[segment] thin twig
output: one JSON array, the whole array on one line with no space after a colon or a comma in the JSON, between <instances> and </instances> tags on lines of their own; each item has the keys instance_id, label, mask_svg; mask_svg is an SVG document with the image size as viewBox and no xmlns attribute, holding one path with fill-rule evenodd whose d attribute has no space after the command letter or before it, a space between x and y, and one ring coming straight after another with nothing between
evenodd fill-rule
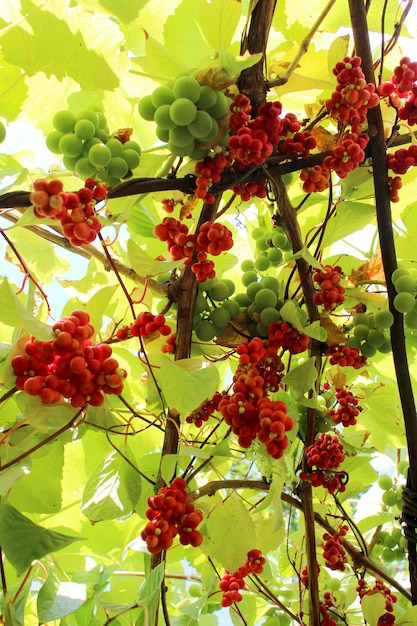
<instances>
[{"instance_id":1,"label":"thin twig","mask_svg":"<svg viewBox=\"0 0 417 626\"><path fill-rule=\"evenodd\" d=\"M276 78L276 79L267 81L267 88L270 89L274 87L283 85L288 82L289 78L297 67L302 57L306 54L312 38L337 0L329 0L329 1L315 22L307 35L300 44L298 51L292 62L291 62L284 75Z\"/></svg>"}]
</instances>

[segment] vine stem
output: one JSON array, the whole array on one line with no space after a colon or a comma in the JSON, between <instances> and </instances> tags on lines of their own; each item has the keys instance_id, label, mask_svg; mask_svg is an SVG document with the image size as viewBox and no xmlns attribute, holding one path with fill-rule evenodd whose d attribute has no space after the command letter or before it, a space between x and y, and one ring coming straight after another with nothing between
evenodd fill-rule
<instances>
[{"instance_id":1,"label":"vine stem","mask_svg":"<svg viewBox=\"0 0 417 626\"><path fill-rule=\"evenodd\" d=\"M278 86L281 86L288 82L289 78L297 67L302 57L306 54L312 38L337 0L329 0L328 4L326 5L307 35L300 44L298 51L292 62L291 62L284 75L273 80L267 82L268 89Z\"/></svg>"},{"instance_id":2,"label":"vine stem","mask_svg":"<svg viewBox=\"0 0 417 626\"><path fill-rule=\"evenodd\" d=\"M16 256L22 267L25 275L28 279L32 281L44 299L47 309L49 315L51 311L49 303L48 297L43 289L31 272L25 261L18 251L15 245L6 234L2 228L0 232L2 236L10 247Z\"/></svg>"},{"instance_id":3,"label":"vine stem","mask_svg":"<svg viewBox=\"0 0 417 626\"><path fill-rule=\"evenodd\" d=\"M271 484L265 480L258 480L242 479L236 480L230 479L213 481L200 487L192 493L193 501L205 496L211 496L221 489L252 489L258 491L269 491ZM387 572L360 550L351 543L345 539L343 545L357 568L362 567L371 571L380 578L384 580L402 594L407 600L411 600L411 594L397 581L388 575ZM299 511L303 512L303 505L302 500L282 491L280 499ZM316 523L333 536L337 531L327 520L318 513L314 511L314 522Z\"/></svg>"},{"instance_id":4,"label":"vine stem","mask_svg":"<svg viewBox=\"0 0 417 626\"><path fill-rule=\"evenodd\" d=\"M107 256L91 244L88 244L81 247L75 247L71 245L68 239L52 231L41 226L29 225L23 226L30 231L53 244L88 260L95 258L101 263L106 271L110 271L114 265L119 273L127 278L131 279L135 283L145 285L146 278L139 275L132 269L126 266L118 260L111 257L113 266L110 263ZM166 287L153 279L148 279L148 287L154 292L166 296ZM5 212L0 215L7 220L15 224L19 221L19 217L10 212ZM56 230L52 226L47 227ZM0 203L2 197L0 195Z\"/></svg>"},{"instance_id":5,"label":"vine stem","mask_svg":"<svg viewBox=\"0 0 417 626\"><path fill-rule=\"evenodd\" d=\"M111 267L115 274L120 286L125 294L127 300L134 320L136 319L136 315L133 301L127 289L109 252L102 236L99 231L98 237L102 246L105 255ZM145 286L148 279L145 276Z\"/></svg>"},{"instance_id":6,"label":"vine stem","mask_svg":"<svg viewBox=\"0 0 417 626\"><path fill-rule=\"evenodd\" d=\"M194 312L198 286L195 274L191 270L192 261L184 270L178 281L173 285L177 303L177 315L176 338L175 361L188 358L190 354ZM166 484L161 471L163 459L167 455L178 454L178 447L181 428L180 413L171 407L168 412L157 480L155 487L155 493ZM218 193L213 204L204 204L196 228L197 233L202 223L215 219L222 195ZM151 556L151 570L162 562L166 560L166 552L160 552ZM168 617L166 606L166 588L164 580L161 586L161 602L163 609L166 624ZM156 611L154 623L158 625L158 611Z\"/></svg>"},{"instance_id":7,"label":"vine stem","mask_svg":"<svg viewBox=\"0 0 417 626\"><path fill-rule=\"evenodd\" d=\"M294 255L303 248L303 242L297 218L297 213L290 200L284 183L281 176L271 176L270 179L276 193L279 213L283 221L283 226L291 243ZM310 481L300 481L300 495L305 523L307 564L309 572L315 572L317 568L317 551L315 533L315 515L313 501L312 487ZM309 317L311 322L319 319L319 314L313 299L314 291L310 265L302 258L297 258L296 265ZM317 577L311 576L309 587L309 610L311 626L320 626L321 620L318 581ZM316 420L317 412L316 408L308 407L307 412L307 423L305 441L305 447L312 444L315 438L316 430ZM317 374L316 385L316 392L319 385L321 366L321 350L319 342L315 340L310 340L309 355L314 357ZM303 463L303 470L308 472L309 468L304 454Z\"/></svg>"},{"instance_id":8,"label":"vine stem","mask_svg":"<svg viewBox=\"0 0 417 626\"><path fill-rule=\"evenodd\" d=\"M410 465L407 480L407 486L413 492L417 493L417 415L406 350L403 315L396 311L393 302L396 292L391 277L397 265L388 182L388 174L384 128L380 106L368 110L368 133L370 137L370 148L372 159L376 206L376 214L383 267L386 278L389 306L394 318L394 322L390 329L393 358L397 382L404 419ZM363 71L368 82L375 82L365 7L361 0L349 0L349 5L356 52L361 57ZM408 541L408 548L411 592L413 604L417 604L417 556L416 543Z\"/></svg>"},{"instance_id":9,"label":"vine stem","mask_svg":"<svg viewBox=\"0 0 417 626\"><path fill-rule=\"evenodd\" d=\"M5 470L14 465L20 461L30 456L34 452L55 439L64 432L68 429L72 427L75 422L82 413L83 409L80 409L71 419L69 422L59 429L31 448L3 465L0 466L0 472Z\"/></svg>"}]
</instances>

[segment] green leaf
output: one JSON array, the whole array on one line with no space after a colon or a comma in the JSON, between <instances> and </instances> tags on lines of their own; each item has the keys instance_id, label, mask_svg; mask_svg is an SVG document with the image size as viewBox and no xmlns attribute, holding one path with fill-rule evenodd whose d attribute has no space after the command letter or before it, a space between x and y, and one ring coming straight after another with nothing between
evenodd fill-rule
<instances>
[{"instance_id":1,"label":"green leaf","mask_svg":"<svg viewBox=\"0 0 417 626\"><path fill-rule=\"evenodd\" d=\"M5 118L9 121L14 120L19 113L22 105L27 95L28 89L24 79L24 74L21 69L5 62L1 53L0 54L1 93L3 97L0 97L0 116ZM7 93L7 97L4 96ZM3 171L3 167L0 171Z\"/></svg>"},{"instance_id":2,"label":"green leaf","mask_svg":"<svg viewBox=\"0 0 417 626\"><path fill-rule=\"evenodd\" d=\"M24 622L18 615L14 605L8 594L7 594L4 600L3 612L4 616L4 624L7 626L24 626Z\"/></svg>"},{"instance_id":3,"label":"green leaf","mask_svg":"<svg viewBox=\"0 0 417 626\"><path fill-rule=\"evenodd\" d=\"M287 385L294 390L296 398L302 397L306 393L312 389L317 378L317 370L315 364L315 357L311 357L300 365L294 368L283 377L282 384Z\"/></svg>"},{"instance_id":4,"label":"green leaf","mask_svg":"<svg viewBox=\"0 0 417 626\"><path fill-rule=\"evenodd\" d=\"M327 62L328 60L328 71L330 75L333 75L333 70L337 63L341 61L341 60L348 55L348 50L350 38L350 35L345 35L337 37L333 40L329 48Z\"/></svg>"},{"instance_id":5,"label":"green leaf","mask_svg":"<svg viewBox=\"0 0 417 626\"><path fill-rule=\"evenodd\" d=\"M70 76L79 83L81 87L88 89L100 88L115 89L119 83L119 79L103 57L94 50L90 49L80 31L72 32L66 19L61 19L49 11L40 9L33 11L25 18L30 26L31 32L20 26L16 26L5 34L0 39L5 60L9 63L21 67L30 77L39 71L43 72L49 77L54 74L61 81L66 75ZM23 10L30 10L31 6L29 2L22 2Z\"/></svg>"},{"instance_id":6,"label":"green leaf","mask_svg":"<svg viewBox=\"0 0 417 626\"><path fill-rule=\"evenodd\" d=\"M26 180L28 172L14 157L4 154L0 154L0 170L1 174L0 181L0 190L3 194L10 188L14 186L20 185Z\"/></svg>"},{"instance_id":7,"label":"green leaf","mask_svg":"<svg viewBox=\"0 0 417 626\"><path fill-rule=\"evenodd\" d=\"M7 493L16 482L20 479L30 473L31 462L29 458L25 459L25 460L15 464L0 473L0 495Z\"/></svg>"},{"instance_id":8,"label":"green leaf","mask_svg":"<svg viewBox=\"0 0 417 626\"><path fill-rule=\"evenodd\" d=\"M30 565L34 561L63 548L82 538L68 535L41 527L34 523L28 518L19 512L16 508L9 504L3 503L0 507L0 535L2 547L7 558L20 576Z\"/></svg>"},{"instance_id":9,"label":"green leaf","mask_svg":"<svg viewBox=\"0 0 417 626\"><path fill-rule=\"evenodd\" d=\"M119 518L130 513L138 501L141 491L141 483L140 476L121 455L113 450L96 469L88 479L82 497L81 510L91 522L95 522Z\"/></svg>"},{"instance_id":10,"label":"green leaf","mask_svg":"<svg viewBox=\"0 0 417 626\"><path fill-rule=\"evenodd\" d=\"M86 309L87 312L90 316L90 322L94 328L96 333L99 333L102 325L103 314L112 299L118 288L118 285L111 285L102 288L93 295L89 300Z\"/></svg>"},{"instance_id":11,"label":"green leaf","mask_svg":"<svg viewBox=\"0 0 417 626\"><path fill-rule=\"evenodd\" d=\"M303 327L303 333L312 338L322 342L325 342L327 338L327 333L325 329L321 326L320 321L317 320Z\"/></svg>"},{"instance_id":12,"label":"green leaf","mask_svg":"<svg viewBox=\"0 0 417 626\"><path fill-rule=\"evenodd\" d=\"M143 36L145 44L146 57L135 57L131 61L138 64L143 68L144 72L154 79L160 82L168 82L181 73L188 70L192 66L184 63L169 50L157 41L142 28L140 33L137 34Z\"/></svg>"},{"instance_id":13,"label":"green leaf","mask_svg":"<svg viewBox=\"0 0 417 626\"><path fill-rule=\"evenodd\" d=\"M8 233L11 240L24 260L39 282L46 284L50 284L54 278L67 272L70 268L69 260L58 254L56 248L52 246L49 242L42 240L39 236L25 228L15 228ZM9 253L15 259L14 254L11 250ZM20 267L20 261L17 262Z\"/></svg>"},{"instance_id":14,"label":"green leaf","mask_svg":"<svg viewBox=\"0 0 417 626\"><path fill-rule=\"evenodd\" d=\"M145 252L131 239L129 239L127 244L129 260L134 270L138 275L146 277L147 276L155 276L159 274L164 273L173 269L181 267L184 263L183 259L176 261L168 262L170 261L156 261Z\"/></svg>"},{"instance_id":15,"label":"green leaf","mask_svg":"<svg viewBox=\"0 0 417 626\"><path fill-rule=\"evenodd\" d=\"M235 55L230 52L221 46L219 57L220 66L225 69L231 76L235 78L245 69L252 67L262 59L263 55L262 53Z\"/></svg>"},{"instance_id":16,"label":"green leaf","mask_svg":"<svg viewBox=\"0 0 417 626\"><path fill-rule=\"evenodd\" d=\"M15 294L6 278L5 277L0 285L0 300L1 304L0 311L0 321L8 326L15 328L23 328L33 335L39 340L44 341L49 341L53 339L52 328L45 324L32 315L29 310L22 305L19 299Z\"/></svg>"},{"instance_id":17,"label":"green leaf","mask_svg":"<svg viewBox=\"0 0 417 626\"><path fill-rule=\"evenodd\" d=\"M404 613L400 618L396 618L396 624L398 624L398 626L414 626L417 622L417 606L413 606Z\"/></svg>"},{"instance_id":18,"label":"green leaf","mask_svg":"<svg viewBox=\"0 0 417 626\"><path fill-rule=\"evenodd\" d=\"M376 592L371 594L365 594L362 599L361 603L363 615L367 623L371 626L377 626L379 618L386 612L386 604L385 597L381 592Z\"/></svg>"},{"instance_id":19,"label":"green leaf","mask_svg":"<svg viewBox=\"0 0 417 626\"><path fill-rule=\"evenodd\" d=\"M153 216L150 213L147 207L142 203L135 203L133 207L131 208L128 219L128 227L131 232L138 234L144 237L154 237L153 229L157 223Z\"/></svg>"},{"instance_id":20,"label":"green leaf","mask_svg":"<svg viewBox=\"0 0 417 626\"><path fill-rule=\"evenodd\" d=\"M199 0L198 9L198 20L197 25L206 41L215 51L219 52L222 46L227 48L231 42L240 18L241 12L241 2L238 0L211 0L211 3L206 0Z\"/></svg>"},{"instance_id":21,"label":"green leaf","mask_svg":"<svg viewBox=\"0 0 417 626\"><path fill-rule=\"evenodd\" d=\"M283 305L280 310L280 315L283 320L288 323L294 328L301 332L304 332L304 326L301 318L302 312L297 304L294 300L291 299L286 301Z\"/></svg>"},{"instance_id":22,"label":"green leaf","mask_svg":"<svg viewBox=\"0 0 417 626\"><path fill-rule=\"evenodd\" d=\"M50 573L47 579L38 592L37 605L38 617L41 623L59 619L77 610L87 599L87 592L86 585L80 583L67 581L63 582L59 581L55 576Z\"/></svg>"},{"instance_id":23,"label":"green leaf","mask_svg":"<svg viewBox=\"0 0 417 626\"><path fill-rule=\"evenodd\" d=\"M223 567L231 572L235 571L247 559L247 553L253 546L256 529L253 521L242 501L236 494L232 493L225 501L214 508L206 520L207 538L204 544L204 551L221 563Z\"/></svg>"},{"instance_id":24,"label":"green leaf","mask_svg":"<svg viewBox=\"0 0 417 626\"><path fill-rule=\"evenodd\" d=\"M375 222L375 206L366 203L345 201L337 205L337 210L335 216L329 219L327 223L323 240L323 246L326 247L363 228L367 225Z\"/></svg>"},{"instance_id":25,"label":"green leaf","mask_svg":"<svg viewBox=\"0 0 417 626\"><path fill-rule=\"evenodd\" d=\"M286 262L293 259L296 260L302 258L314 268L318 269L322 269L322 265L311 253L307 247L303 247L302 249L293 254L290 258L286 259Z\"/></svg>"},{"instance_id":26,"label":"green leaf","mask_svg":"<svg viewBox=\"0 0 417 626\"><path fill-rule=\"evenodd\" d=\"M31 456L31 468L29 473L16 485L11 494L10 501L17 509L24 510L29 513L56 513L60 510L62 502L62 483L64 459L64 444L62 440L57 440L53 442L53 445L46 446L39 451ZM42 484L42 490L38 487Z\"/></svg>"},{"instance_id":27,"label":"green leaf","mask_svg":"<svg viewBox=\"0 0 417 626\"><path fill-rule=\"evenodd\" d=\"M206 399L212 397L218 388L219 382L219 374L217 368L210 362L200 358L181 359L173 362L169 357L163 357L160 364L160 369L157 375L161 388L169 407L185 415L189 414L195 409Z\"/></svg>"},{"instance_id":28,"label":"green leaf","mask_svg":"<svg viewBox=\"0 0 417 626\"><path fill-rule=\"evenodd\" d=\"M165 573L165 563L160 563L148 574L144 582L139 589L137 603L147 608L147 610L142 610L138 618L135 623L135 626L146 626L151 623L154 623L154 617L158 608L159 596Z\"/></svg>"}]
</instances>

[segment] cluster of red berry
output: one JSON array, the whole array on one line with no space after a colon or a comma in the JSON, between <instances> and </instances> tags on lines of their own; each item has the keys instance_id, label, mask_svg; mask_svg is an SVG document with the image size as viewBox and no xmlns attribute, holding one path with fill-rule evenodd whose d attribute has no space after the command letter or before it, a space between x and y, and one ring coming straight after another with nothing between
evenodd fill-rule
<instances>
[{"instance_id":1,"label":"cluster of red berry","mask_svg":"<svg viewBox=\"0 0 417 626\"><path fill-rule=\"evenodd\" d=\"M138 315L133 323L129 326L124 326L117 329L116 334L117 339L121 341L133 336L136 337L148 338L152 336L157 336L161 335L166 336L170 335L171 329L166 323L165 316L161 314L155 315L147 311L143 311Z\"/></svg>"},{"instance_id":2,"label":"cluster of red berry","mask_svg":"<svg viewBox=\"0 0 417 626\"><path fill-rule=\"evenodd\" d=\"M276 459L281 458L288 445L288 439L285 433L293 428L293 421L287 414L287 408L284 402L278 401L272 401L266 396L269 392L277 390L282 376L283 365L277 354L277 348L257 337L236 347L239 355L239 365L234 375L231 395L223 395L218 406L219 410L227 424L231 426L233 431L238 437L239 446L248 449L256 438L264 444L269 455Z\"/></svg>"},{"instance_id":3,"label":"cluster of red berry","mask_svg":"<svg viewBox=\"0 0 417 626\"><path fill-rule=\"evenodd\" d=\"M390 199L391 202L398 202L399 200L399 195L398 191L402 188L402 180L400 176L397 176L393 177L389 176L388 179L388 183Z\"/></svg>"},{"instance_id":4,"label":"cluster of red berry","mask_svg":"<svg viewBox=\"0 0 417 626\"><path fill-rule=\"evenodd\" d=\"M309 586L309 572L308 565L305 565L301 571L300 574L300 580L305 586L307 589ZM320 567L316 562L316 576L318 577L320 573Z\"/></svg>"},{"instance_id":5,"label":"cluster of red berry","mask_svg":"<svg viewBox=\"0 0 417 626\"><path fill-rule=\"evenodd\" d=\"M219 154L214 157L206 156L203 161L197 163L195 169L198 174L196 181L196 187L195 196L200 199L203 199L206 204L213 204L215 200L214 195L209 190L213 184L219 182L225 169L231 165L232 161L230 155L223 154Z\"/></svg>"},{"instance_id":6,"label":"cluster of red berry","mask_svg":"<svg viewBox=\"0 0 417 626\"><path fill-rule=\"evenodd\" d=\"M378 88L378 92L381 97L385 97L390 96L390 100L391 104L397 107L399 119L404 120L410 126L417 124L417 62L411 62L409 57L403 57L394 71L390 81L382 82ZM410 168L417 164L417 155L416 146L412 145L407 149L400 149L393 153L387 153L388 168L394 171L395 174L402 175ZM399 201L398 191L402 185L401 177L397 176L394 178L389 177L389 186L390 198L393 203Z\"/></svg>"},{"instance_id":7,"label":"cluster of red berry","mask_svg":"<svg viewBox=\"0 0 417 626\"><path fill-rule=\"evenodd\" d=\"M277 348L281 348L288 351L292 354L298 354L305 351L309 345L310 339L308 336L292 327L288 322L272 322L268 328L268 345Z\"/></svg>"},{"instance_id":8,"label":"cluster of red berry","mask_svg":"<svg viewBox=\"0 0 417 626\"><path fill-rule=\"evenodd\" d=\"M321 192L329 187L330 174L328 169L323 165L316 165L304 168L300 171L300 179L303 183L303 191L307 193Z\"/></svg>"},{"instance_id":9,"label":"cluster of red berry","mask_svg":"<svg viewBox=\"0 0 417 626\"><path fill-rule=\"evenodd\" d=\"M101 225L95 213L95 204L107 197L107 186L92 179L87 179L84 187L77 192L63 192L63 182L57 179L47 182L44 178L34 182L33 189L30 195L30 200L33 204L36 217L43 218L47 217L58 220L61 224L63 232L73 246L80 246L93 242L101 229Z\"/></svg>"},{"instance_id":10,"label":"cluster of red berry","mask_svg":"<svg viewBox=\"0 0 417 626\"><path fill-rule=\"evenodd\" d=\"M326 100L325 104L331 116L335 119L341 122L350 124L352 128L352 132L358 135L361 133L361 124L365 122L368 109L375 107L379 101L379 97L375 89L375 85L371 83L366 83L365 76L361 67L361 59L358 55L354 57L345 57L342 61L337 63L332 73L337 77L337 86L330 98Z\"/></svg>"},{"instance_id":11,"label":"cluster of red berry","mask_svg":"<svg viewBox=\"0 0 417 626\"><path fill-rule=\"evenodd\" d=\"M203 282L208 278L213 278L215 274L213 261L207 259L207 255L218 256L223 252L231 249L233 245L233 237L229 228L220 222L207 221L200 226L197 234L190 234L187 227L184 223L172 217L165 217L161 223L154 227L153 232L160 241L167 242L168 250L173 260L186 259L184 264L189 264L197 250L196 262L192 263L191 268L199 282Z\"/></svg>"},{"instance_id":12,"label":"cluster of red berry","mask_svg":"<svg viewBox=\"0 0 417 626\"><path fill-rule=\"evenodd\" d=\"M369 135L362 133L357 135L352 133L345 133L342 138L341 142L333 147L330 155L325 158L323 163L323 167L335 172L340 178L344 178L352 171L358 168L365 158L365 154L364 150L369 141Z\"/></svg>"},{"instance_id":13,"label":"cluster of red berry","mask_svg":"<svg viewBox=\"0 0 417 626\"><path fill-rule=\"evenodd\" d=\"M186 264L189 264L194 253L196 238L195 234L190 234L187 225L180 221L172 217L165 217L162 222L154 227L153 232L158 239L167 243L167 247L172 260L186 259Z\"/></svg>"},{"instance_id":14,"label":"cluster of red berry","mask_svg":"<svg viewBox=\"0 0 417 626\"><path fill-rule=\"evenodd\" d=\"M336 344L338 345L331 346L326 353L326 356L330 357L330 364L337 364L342 367L349 366L353 367L355 369L359 369L366 364L366 358L360 352L359 348L349 347L342 344Z\"/></svg>"},{"instance_id":15,"label":"cluster of red berry","mask_svg":"<svg viewBox=\"0 0 417 626\"><path fill-rule=\"evenodd\" d=\"M337 402L336 405L329 410L329 414L332 418L332 421L336 424L341 424L346 427L355 425L357 422L356 417L360 414L359 400L352 392L344 388L336 389L335 397Z\"/></svg>"},{"instance_id":16,"label":"cluster of red berry","mask_svg":"<svg viewBox=\"0 0 417 626\"><path fill-rule=\"evenodd\" d=\"M161 488L156 495L148 498L148 507L146 516L149 521L142 532L141 537L146 543L148 551L153 554L158 553L171 547L177 534L182 545L200 546L203 540L201 533L197 529L203 518L202 512L195 509L194 504L190 501L188 488L185 480L177 477L167 486Z\"/></svg>"},{"instance_id":17,"label":"cluster of red berry","mask_svg":"<svg viewBox=\"0 0 417 626\"><path fill-rule=\"evenodd\" d=\"M308 473L306 472L300 472L300 480L309 480L314 488L322 486L325 489L332 495L336 493L346 491L346 484L348 476L346 472L337 472L321 470L316 470Z\"/></svg>"},{"instance_id":18,"label":"cluster of red berry","mask_svg":"<svg viewBox=\"0 0 417 626\"><path fill-rule=\"evenodd\" d=\"M345 571L345 565L347 562L346 552L343 546L344 537L347 533L348 529L348 525L343 525L333 536L326 532L323 535L323 539L325 543L323 547L323 558L324 558L326 567L333 570Z\"/></svg>"},{"instance_id":19,"label":"cluster of red berry","mask_svg":"<svg viewBox=\"0 0 417 626\"><path fill-rule=\"evenodd\" d=\"M323 598L324 596L324 601L320 603L321 626L337 626L338 622L330 616L328 609L333 607L334 603L330 592L325 592Z\"/></svg>"},{"instance_id":20,"label":"cluster of red berry","mask_svg":"<svg viewBox=\"0 0 417 626\"><path fill-rule=\"evenodd\" d=\"M401 148L392 153L387 153L387 163L388 169L392 170L396 174L400 175L404 174L412 167L417 165L417 144L413 144L406 148Z\"/></svg>"},{"instance_id":21,"label":"cluster of red berry","mask_svg":"<svg viewBox=\"0 0 417 626\"><path fill-rule=\"evenodd\" d=\"M313 279L318 285L320 290L315 293L313 297L314 302L317 306L321 305L328 311L332 311L344 302L345 296L344 298L345 289L340 283L343 274L340 266L325 265L322 270L316 271L313 275Z\"/></svg>"},{"instance_id":22,"label":"cluster of red berry","mask_svg":"<svg viewBox=\"0 0 417 626\"><path fill-rule=\"evenodd\" d=\"M167 337L166 342L161 348L162 353L174 354L175 353L176 345L176 333L172 333Z\"/></svg>"},{"instance_id":23,"label":"cluster of red berry","mask_svg":"<svg viewBox=\"0 0 417 626\"><path fill-rule=\"evenodd\" d=\"M241 197L242 201L246 202L255 197L261 198L265 198L267 194L266 185L266 180L264 179L258 182L254 181L245 183L242 185L237 185L232 188L235 194Z\"/></svg>"},{"instance_id":24,"label":"cluster of red berry","mask_svg":"<svg viewBox=\"0 0 417 626\"><path fill-rule=\"evenodd\" d=\"M307 157L312 149L316 146L316 141L308 131L299 132L301 127L295 115L290 113L281 118L282 106L280 102L266 102L259 107L257 117L252 119L250 115L251 109L249 98L242 94L237 94L230 108L232 113L229 123L230 130L234 133L228 140L228 146L230 150L230 155L235 161L238 168L246 167L254 163L259 164L264 163L275 149L279 155L289 158L295 155Z\"/></svg>"},{"instance_id":25,"label":"cluster of red berry","mask_svg":"<svg viewBox=\"0 0 417 626\"><path fill-rule=\"evenodd\" d=\"M218 410L219 403L222 398L222 394L220 392L216 392L212 398L206 400L196 409L192 413L186 417L186 422L195 424L196 427L200 428L209 418L214 412Z\"/></svg>"},{"instance_id":26,"label":"cluster of red berry","mask_svg":"<svg viewBox=\"0 0 417 626\"><path fill-rule=\"evenodd\" d=\"M364 578L360 578L358 581L358 585L356 589L361 599L368 594L380 593L384 595L386 604L385 608L387 612L380 617L376 626L391 626L395 624L395 617L393 614L393 604L397 602L397 597L380 579L376 579L373 587L369 588Z\"/></svg>"},{"instance_id":27,"label":"cluster of red berry","mask_svg":"<svg viewBox=\"0 0 417 626\"><path fill-rule=\"evenodd\" d=\"M306 459L309 466L322 470L328 470L337 469L344 460L343 447L337 436L326 433L321 433L319 437L309 446L305 449Z\"/></svg>"},{"instance_id":28,"label":"cluster of red berry","mask_svg":"<svg viewBox=\"0 0 417 626\"><path fill-rule=\"evenodd\" d=\"M403 120L406 121L409 126L414 126L417 122L417 85L414 85L410 90L405 101L398 111L398 117Z\"/></svg>"},{"instance_id":29,"label":"cluster of red berry","mask_svg":"<svg viewBox=\"0 0 417 626\"><path fill-rule=\"evenodd\" d=\"M242 596L239 590L244 589L245 585L244 578L251 574L261 574L266 560L262 555L261 550L253 549L247 553L247 560L232 574L226 571L220 581L219 587L222 592L222 607L229 607L234 603L242 600Z\"/></svg>"},{"instance_id":30,"label":"cluster of red berry","mask_svg":"<svg viewBox=\"0 0 417 626\"><path fill-rule=\"evenodd\" d=\"M127 374L119 365L116 359L112 357L112 348L107 344L90 345L94 330L90 323L89 315L85 311L77 310L55 323L53 327L56 338L48 342L38 341L32 336L26 343L24 349L25 354L19 354L13 357L11 364L16 376L16 387L33 396L39 396L44 404L56 404L64 398L69 399L73 408L81 408L87 405L101 406L104 400L103 393L119 395L123 389L123 380Z\"/></svg>"},{"instance_id":31,"label":"cluster of red berry","mask_svg":"<svg viewBox=\"0 0 417 626\"><path fill-rule=\"evenodd\" d=\"M395 67L392 75L390 81L382 82L381 83L378 88L378 94L382 97L390 96L393 94L400 98L407 97L409 93L413 88L417 79L417 62L411 62L409 57L402 57L398 66Z\"/></svg>"},{"instance_id":32,"label":"cluster of red berry","mask_svg":"<svg viewBox=\"0 0 417 626\"><path fill-rule=\"evenodd\" d=\"M288 157L297 156L304 158L306 158L310 155L310 151L316 147L316 141L309 131L296 131L293 135L280 140L277 146L277 154ZM300 128L300 125L293 114L288 114L284 120L285 121L289 121L288 119L290 115L294 116L294 122L291 121L289 125L293 127L296 123Z\"/></svg>"}]
</instances>

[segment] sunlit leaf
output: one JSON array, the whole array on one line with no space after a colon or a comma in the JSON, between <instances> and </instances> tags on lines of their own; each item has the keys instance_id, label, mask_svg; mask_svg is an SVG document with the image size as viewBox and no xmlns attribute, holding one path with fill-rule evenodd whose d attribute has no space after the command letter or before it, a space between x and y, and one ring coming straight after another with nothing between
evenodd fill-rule
<instances>
[{"instance_id":1,"label":"sunlit leaf","mask_svg":"<svg viewBox=\"0 0 417 626\"><path fill-rule=\"evenodd\" d=\"M377 626L379 619L386 611L386 604L385 597L382 593L378 592L370 593L364 595L361 602L362 610L365 619L367 623L371 626Z\"/></svg>"},{"instance_id":2,"label":"sunlit leaf","mask_svg":"<svg viewBox=\"0 0 417 626\"><path fill-rule=\"evenodd\" d=\"M219 374L217 369L213 364L208 361L196 358L173 361L169 357L165 357L161 360L160 369L157 377L160 382L161 388L169 407L185 415L189 414L195 409L207 398L211 398L218 389L219 381Z\"/></svg>"},{"instance_id":3,"label":"sunlit leaf","mask_svg":"<svg viewBox=\"0 0 417 626\"><path fill-rule=\"evenodd\" d=\"M138 275L146 277L147 276L155 276L180 267L184 264L184 260L182 259L178 261L157 261L151 257L145 252L130 238L128 241L128 254L131 265Z\"/></svg>"},{"instance_id":4,"label":"sunlit leaf","mask_svg":"<svg viewBox=\"0 0 417 626\"><path fill-rule=\"evenodd\" d=\"M313 388L314 383L317 378L317 371L315 363L315 358L311 357L304 362L293 369L283 377L282 382L294 390L296 396L300 397Z\"/></svg>"},{"instance_id":5,"label":"sunlit leaf","mask_svg":"<svg viewBox=\"0 0 417 626\"><path fill-rule=\"evenodd\" d=\"M141 492L141 483L140 476L122 456L113 451L96 469L87 481L84 491L81 506L81 510L91 521L95 522L119 518L131 512L137 502Z\"/></svg>"},{"instance_id":6,"label":"sunlit leaf","mask_svg":"<svg viewBox=\"0 0 417 626\"><path fill-rule=\"evenodd\" d=\"M0 179L0 190L3 194L10 188L14 186L20 185L26 180L28 172L15 158L9 155L0 154L0 170L2 175Z\"/></svg>"},{"instance_id":7,"label":"sunlit leaf","mask_svg":"<svg viewBox=\"0 0 417 626\"><path fill-rule=\"evenodd\" d=\"M80 583L68 581L59 581L54 575L50 573L46 581L39 590L37 601L37 610L40 621L45 622L61 618L72 613L80 607L87 600L87 592L86 585Z\"/></svg>"},{"instance_id":8,"label":"sunlit leaf","mask_svg":"<svg viewBox=\"0 0 417 626\"><path fill-rule=\"evenodd\" d=\"M45 528L34 523L15 508L9 504L3 502L0 507L0 535L2 539L2 546L7 558L17 571L18 574L23 573L26 568L29 567L33 560L38 559L63 548L80 539L80 537L73 536Z\"/></svg>"},{"instance_id":9,"label":"sunlit leaf","mask_svg":"<svg viewBox=\"0 0 417 626\"><path fill-rule=\"evenodd\" d=\"M253 546L253 538L255 535L255 525L245 506L237 495L233 494L223 502L215 507L206 521L207 535L207 539L204 550L213 558L219 561L225 569L234 572L244 562L247 557L247 553Z\"/></svg>"},{"instance_id":10,"label":"sunlit leaf","mask_svg":"<svg viewBox=\"0 0 417 626\"><path fill-rule=\"evenodd\" d=\"M64 443L58 440L54 442L53 446L43 449L39 452L31 457L32 461L30 471L16 486L11 495L10 501L14 506L20 510L24 510L29 513L56 513L61 509L62 495L62 482L64 458ZM38 489L40 484L42 484L42 489Z\"/></svg>"},{"instance_id":11,"label":"sunlit leaf","mask_svg":"<svg viewBox=\"0 0 417 626\"><path fill-rule=\"evenodd\" d=\"M27 19L33 33L29 33L23 27L17 26L11 31L1 37L1 43L5 60L11 64L21 67L27 74L32 75L41 70L48 76L55 74L60 80L67 74L73 77L82 87L89 88L96 86L114 88L118 85L119 80L102 56L92 49L88 49L80 30L73 33L65 20L60 18L49 11L41 9L32 13ZM58 49L60 54L55 54Z\"/></svg>"},{"instance_id":12,"label":"sunlit leaf","mask_svg":"<svg viewBox=\"0 0 417 626\"><path fill-rule=\"evenodd\" d=\"M13 291L9 282L5 278L0 285L0 300L1 304L0 311L0 321L5 324L17 328L24 328L40 340L48 341L53 338L51 327L45 324L33 316L27 308L26 309Z\"/></svg>"},{"instance_id":13,"label":"sunlit leaf","mask_svg":"<svg viewBox=\"0 0 417 626\"><path fill-rule=\"evenodd\" d=\"M238 0L211 0L211 3L204 0L199 0L198 5L198 26L200 30L207 42L215 51L219 52L222 46L226 48L230 43L235 32L241 13L241 2Z\"/></svg>"}]
</instances>

